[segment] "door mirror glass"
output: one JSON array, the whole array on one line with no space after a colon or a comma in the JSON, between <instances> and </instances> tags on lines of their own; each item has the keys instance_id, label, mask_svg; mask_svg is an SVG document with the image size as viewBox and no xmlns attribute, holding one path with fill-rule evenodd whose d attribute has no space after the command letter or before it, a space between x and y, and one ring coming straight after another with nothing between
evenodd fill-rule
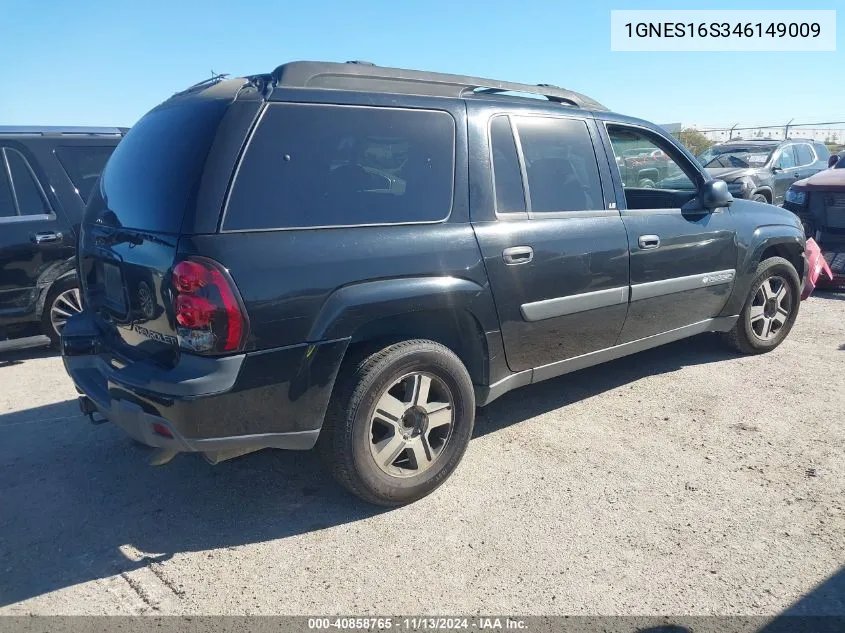
<instances>
[{"instance_id":1,"label":"door mirror glass","mask_svg":"<svg viewBox=\"0 0 845 633\"><path fill-rule=\"evenodd\" d=\"M726 183L721 180L713 180L703 184L699 190L698 198L701 205L704 209L711 210L728 206L735 200L729 191Z\"/></svg>"}]
</instances>

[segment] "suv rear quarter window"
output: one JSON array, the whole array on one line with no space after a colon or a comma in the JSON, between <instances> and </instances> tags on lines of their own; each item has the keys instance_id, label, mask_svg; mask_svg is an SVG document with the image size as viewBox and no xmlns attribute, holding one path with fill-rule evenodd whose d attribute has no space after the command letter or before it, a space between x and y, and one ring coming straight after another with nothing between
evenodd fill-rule
<instances>
[{"instance_id":1,"label":"suv rear quarter window","mask_svg":"<svg viewBox=\"0 0 845 633\"><path fill-rule=\"evenodd\" d=\"M452 204L455 154L455 123L451 115L442 111L308 104L271 104L266 110L238 169L223 223L223 230L250 230L431 222L441 221L449 216Z\"/></svg>"},{"instance_id":2,"label":"suv rear quarter window","mask_svg":"<svg viewBox=\"0 0 845 633\"><path fill-rule=\"evenodd\" d=\"M56 156L70 179L82 201L87 203L94 185L102 172L108 159L114 150L114 146L101 146L81 145L79 146L62 146L55 149Z\"/></svg>"}]
</instances>

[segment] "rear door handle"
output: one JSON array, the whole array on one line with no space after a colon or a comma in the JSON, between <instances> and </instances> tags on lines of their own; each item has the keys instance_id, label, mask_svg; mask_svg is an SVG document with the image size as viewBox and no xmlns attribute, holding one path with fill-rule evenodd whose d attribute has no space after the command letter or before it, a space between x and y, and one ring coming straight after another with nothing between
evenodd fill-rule
<instances>
[{"instance_id":1,"label":"rear door handle","mask_svg":"<svg viewBox=\"0 0 845 633\"><path fill-rule=\"evenodd\" d=\"M641 235L638 239L638 244L641 249L645 250L658 248L660 245L660 240L659 236L651 234L646 235Z\"/></svg>"},{"instance_id":2,"label":"rear door handle","mask_svg":"<svg viewBox=\"0 0 845 633\"><path fill-rule=\"evenodd\" d=\"M62 239L62 233L58 232L37 232L32 237L32 241L37 244L57 242Z\"/></svg>"},{"instance_id":3,"label":"rear door handle","mask_svg":"<svg viewBox=\"0 0 845 633\"><path fill-rule=\"evenodd\" d=\"M502 255L503 259L507 265L513 265L529 263L533 260L533 248L529 246L518 246L504 249Z\"/></svg>"}]
</instances>

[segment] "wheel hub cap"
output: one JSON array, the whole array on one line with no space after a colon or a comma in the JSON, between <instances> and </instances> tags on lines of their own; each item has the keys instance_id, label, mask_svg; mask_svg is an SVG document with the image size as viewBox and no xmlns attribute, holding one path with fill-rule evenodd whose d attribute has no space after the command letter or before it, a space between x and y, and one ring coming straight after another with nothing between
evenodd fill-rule
<instances>
[{"instance_id":1,"label":"wheel hub cap","mask_svg":"<svg viewBox=\"0 0 845 633\"><path fill-rule=\"evenodd\" d=\"M371 456L380 470L393 477L408 477L417 475L427 470L439 459L450 439L454 420L454 399L452 393L443 381L432 374L418 372L403 376L386 388L377 401L370 422L369 435Z\"/></svg>"}]
</instances>

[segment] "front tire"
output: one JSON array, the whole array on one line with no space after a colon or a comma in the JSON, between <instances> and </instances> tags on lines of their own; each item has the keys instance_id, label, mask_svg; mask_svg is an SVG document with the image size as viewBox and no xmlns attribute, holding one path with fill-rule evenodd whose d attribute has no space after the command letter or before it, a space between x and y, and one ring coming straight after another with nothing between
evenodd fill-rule
<instances>
[{"instance_id":1,"label":"front tire","mask_svg":"<svg viewBox=\"0 0 845 633\"><path fill-rule=\"evenodd\" d=\"M768 198L764 195L759 193L755 193L752 197L752 201L763 203L767 203L768 205L769 201Z\"/></svg>"},{"instance_id":2,"label":"front tire","mask_svg":"<svg viewBox=\"0 0 845 633\"><path fill-rule=\"evenodd\" d=\"M796 320L800 304L801 287L798 273L789 261L780 257L771 257L761 262L758 266L747 300L733 329L725 334L725 338L729 345L746 354L759 354L773 350L786 338Z\"/></svg>"},{"instance_id":3,"label":"front tire","mask_svg":"<svg viewBox=\"0 0 845 633\"><path fill-rule=\"evenodd\" d=\"M358 361L347 361L338 378L317 446L327 467L338 482L361 499L378 505L397 506L415 501L431 493L455 470L468 445L474 425L475 405L473 386L465 366L453 352L444 346L428 340L408 340L391 345Z\"/></svg>"},{"instance_id":4,"label":"front tire","mask_svg":"<svg viewBox=\"0 0 845 633\"><path fill-rule=\"evenodd\" d=\"M42 315L42 332L51 339L51 347L58 347L62 330L68 318L82 311L82 300L78 280L74 275L55 281L51 287L46 299Z\"/></svg>"}]
</instances>

